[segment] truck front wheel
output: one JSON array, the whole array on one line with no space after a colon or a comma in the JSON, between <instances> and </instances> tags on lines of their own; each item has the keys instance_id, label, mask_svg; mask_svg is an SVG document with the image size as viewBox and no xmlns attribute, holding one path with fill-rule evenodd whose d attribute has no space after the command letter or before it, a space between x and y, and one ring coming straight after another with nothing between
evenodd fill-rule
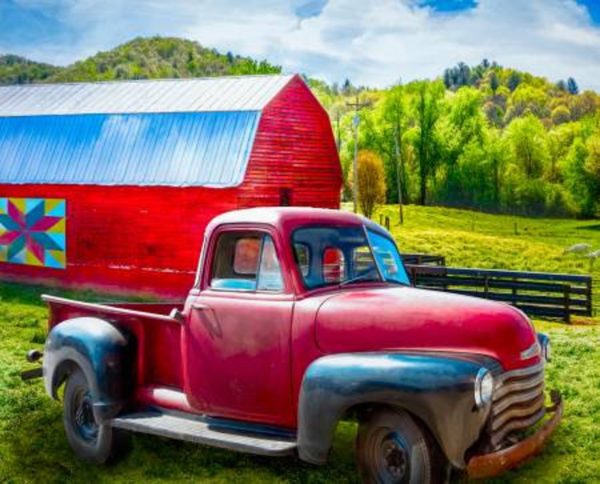
<instances>
[{"instance_id":1,"label":"truck front wheel","mask_svg":"<svg viewBox=\"0 0 600 484\"><path fill-rule=\"evenodd\" d=\"M79 369L75 369L68 378L64 394L63 421L68 442L74 451L81 458L96 463L102 464L111 462L125 454L129 446L129 433L120 429L113 429L108 423L98 424L94 418L90 388L89 384L83 372Z\"/></svg>"},{"instance_id":2,"label":"truck front wheel","mask_svg":"<svg viewBox=\"0 0 600 484\"><path fill-rule=\"evenodd\" d=\"M360 422L357 439L357 456L359 471L363 481L372 484L404 483L408 484L419 483L429 484L443 481L444 470L439 461L437 448L409 414L403 411L383 410L369 415Z\"/></svg>"}]
</instances>

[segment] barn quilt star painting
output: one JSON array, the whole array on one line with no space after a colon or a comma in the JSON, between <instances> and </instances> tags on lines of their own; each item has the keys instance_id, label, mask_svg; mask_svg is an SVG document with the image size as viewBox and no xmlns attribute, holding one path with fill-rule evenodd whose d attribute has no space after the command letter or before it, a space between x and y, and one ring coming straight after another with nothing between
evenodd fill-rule
<instances>
[{"instance_id":1,"label":"barn quilt star painting","mask_svg":"<svg viewBox=\"0 0 600 484\"><path fill-rule=\"evenodd\" d=\"M64 269L66 265L66 201L62 199L16 198L0 198L0 262L4 262L60 269Z\"/></svg>"}]
</instances>

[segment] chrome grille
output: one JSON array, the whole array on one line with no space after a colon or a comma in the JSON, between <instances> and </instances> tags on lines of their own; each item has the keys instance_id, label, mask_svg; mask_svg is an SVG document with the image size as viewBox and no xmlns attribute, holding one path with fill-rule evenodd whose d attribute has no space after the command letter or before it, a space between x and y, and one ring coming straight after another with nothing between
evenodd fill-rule
<instances>
[{"instance_id":1,"label":"chrome grille","mask_svg":"<svg viewBox=\"0 0 600 484\"><path fill-rule=\"evenodd\" d=\"M495 377L493 402L491 411L490 428L491 443L494 448L500 448L514 432L525 429L535 424L543 417L545 412L544 403L544 362L537 365L526 368L503 373Z\"/></svg>"}]
</instances>

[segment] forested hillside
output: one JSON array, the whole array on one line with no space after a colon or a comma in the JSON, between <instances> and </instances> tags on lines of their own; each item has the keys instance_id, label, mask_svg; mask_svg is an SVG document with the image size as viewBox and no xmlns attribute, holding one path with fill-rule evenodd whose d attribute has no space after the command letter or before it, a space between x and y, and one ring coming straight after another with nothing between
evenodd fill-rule
<instances>
[{"instance_id":1,"label":"forested hillside","mask_svg":"<svg viewBox=\"0 0 600 484\"><path fill-rule=\"evenodd\" d=\"M44 80L52 76L58 72L60 68L51 65L32 61L19 56L10 55L0 55L0 84L17 84L35 82Z\"/></svg>"},{"instance_id":2,"label":"forested hillside","mask_svg":"<svg viewBox=\"0 0 600 484\"><path fill-rule=\"evenodd\" d=\"M590 217L600 215L600 97L592 91L580 92L575 79L553 83L543 78L485 61L472 68L462 64L446 70L438 80L413 82L383 90L356 88L348 81L342 86L329 86L319 81L310 81L313 89L330 112L335 133L339 141L344 172L349 173L354 150L353 118L355 114L353 103L367 104L361 109L358 135L359 148L379 153L385 165L388 203L396 203L399 186L405 203L432 204L529 215L547 214ZM349 198L349 186L345 196Z\"/></svg>"},{"instance_id":3,"label":"forested hillside","mask_svg":"<svg viewBox=\"0 0 600 484\"><path fill-rule=\"evenodd\" d=\"M335 134L338 139L344 171L348 176L354 150L353 118L355 109L348 103L367 104L360 112L358 135L359 148L373 151L381 157L385 166L387 203L396 203L400 189L405 203L444 205L509 213L591 217L600 215L600 96L590 91L580 92L575 79L552 81L485 61L473 68L462 63L443 72L437 80L399 84L386 89L357 88L349 80L340 86L309 79L311 87L330 113ZM216 51L184 39L155 37L137 39L66 67L56 67L9 55L0 57L0 83L94 81L101 80L188 77L277 73L282 69L267 62ZM347 180L344 197L349 198L350 188Z\"/></svg>"},{"instance_id":4,"label":"forested hillside","mask_svg":"<svg viewBox=\"0 0 600 484\"><path fill-rule=\"evenodd\" d=\"M199 43L183 39L162 37L137 38L106 52L102 52L66 67L57 67L37 63L15 56L7 55L0 58L0 84L6 84L36 82L59 82L100 81L126 79L181 78L194 77L279 73L282 68L270 64L266 61L257 61L248 57L243 57L229 53L222 54L215 50L203 47Z\"/></svg>"}]
</instances>

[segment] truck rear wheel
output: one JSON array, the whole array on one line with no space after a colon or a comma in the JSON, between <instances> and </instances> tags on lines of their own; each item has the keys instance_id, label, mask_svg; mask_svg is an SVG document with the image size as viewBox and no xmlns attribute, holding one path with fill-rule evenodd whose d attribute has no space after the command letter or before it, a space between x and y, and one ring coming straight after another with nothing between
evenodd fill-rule
<instances>
[{"instance_id":1,"label":"truck rear wheel","mask_svg":"<svg viewBox=\"0 0 600 484\"><path fill-rule=\"evenodd\" d=\"M428 437L411 416L403 411L384 410L372 414L360 422L356 444L358 465L363 482L374 484L402 483L411 484L431 484L443 481L444 470L440 464L435 443L429 441Z\"/></svg>"},{"instance_id":2,"label":"truck rear wheel","mask_svg":"<svg viewBox=\"0 0 600 484\"><path fill-rule=\"evenodd\" d=\"M102 464L112 462L126 453L129 447L130 436L127 431L120 429L113 429L108 423L98 424L94 418L90 386L84 374L80 369L76 369L70 375L67 381L64 394L63 419L67 439L74 452L81 458L96 463Z\"/></svg>"}]
</instances>

